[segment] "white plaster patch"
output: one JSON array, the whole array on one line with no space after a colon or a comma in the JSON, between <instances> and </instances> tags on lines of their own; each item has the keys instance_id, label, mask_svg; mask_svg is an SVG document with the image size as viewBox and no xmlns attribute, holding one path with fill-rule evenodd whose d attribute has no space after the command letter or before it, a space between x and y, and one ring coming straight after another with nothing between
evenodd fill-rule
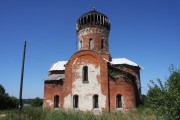
<instances>
[{"instance_id":1,"label":"white plaster patch","mask_svg":"<svg viewBox=\"0 0 180 120\"><path fill-rule=\"evenodd\" d=\"M54 102L51 100L46 100L46 104L47 102L49 106L53 106Z\"/></svg>"},{"instance_id":2,"label":"white plaster patch","mask_svg":"<svg viewBox=\"0 0 180 120\"><path fill-rule=\"evenodd\" d=\"M89 111L93 109L93 95L97 94L99 96L98 99L99 106L99 110L102 111L102 108L105 108L106 95L105 97L101 92L101 84L98 82L97 77L98 76L100 76L100 67L96 68L94 64L89 64L85 65L88 66L88 83L83 83L82 80L82 71L83 65L80 65L79 69L75 70L79 77L71 84L73 84L72 93L74 95L78 95L79 97L79 106L78 106L80 110L89 110Z\"/></svg>"},{"instance_id":3,"label":"white plaster patch","mask_svg":"<svg viewBox=\"0 0 180 120\"><path fill-rule=\"evenodd\" d=\"M71 95L69 95L65 97L64 100L64 108L71 108Z\"/></svg>"}]
</instances>

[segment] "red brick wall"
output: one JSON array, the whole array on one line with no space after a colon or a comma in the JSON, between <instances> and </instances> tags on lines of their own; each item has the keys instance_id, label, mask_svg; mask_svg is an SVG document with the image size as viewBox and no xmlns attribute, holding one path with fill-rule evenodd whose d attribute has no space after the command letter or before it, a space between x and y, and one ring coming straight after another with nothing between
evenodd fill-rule
<instances>
[{"instance_id":1,"label":"red brick wall","mask_svg":"<svg viewBox=\"0 0 180 120\"><path fill-rule=\"evenodd\" d=\"M134 85L137 89L136 90L136 94L137 98L136 96L137 101L136 99L137 103L138 106L141 102L141 88L140 73L140 67L138 66L132 66L124 64L122 65L117 65L114 67L120 68L120 69L129 73L130 73L136 77L136 80L134 80Z\"/></svg>"},{"instance_id":2,"label":"red brick wall","mask_svg":"<svg viewBox=\"0 0 180 120\"><path fill-rule=\"evenodd\" d=\"M59 95L60 97L60 107L63 108L64 102L64 97L72 93L72 81L75 79L71 77L74 76L78 77L78 76L71 74L72 70L72 67L71 67L75 60L77 58L81 56L82 56L88 60L88 55L96 57L96 59L94 62L92 58L90 62L96 64L100 64L101 68L100 74L101 74L97 79L101 84L101 90L102 94L106 96L106 107L102 109L104 110L102 111L108 111L109 106L108 103L108 72L107 63L104 61L102 59L99 55L92 51L86 50L88 51L81 51L73 55L70 60L66 66L66 68L65 81L63 86L59 84L60 85L52 84L44 84L44 103L47 108L53 108L55 104L51 105L50 107L49 103L45 100L50 100L54 103L54 97L55 95ZM123 109L126 110L136 108L138 104L137 103L137 87L135 82L132 82L136 80L130 80L124 77L119 77L118 79L114 80L110 79L110 109L111 111L115 111L116 109L116 95L120 94L121 96L122 94L123 102ZM131 68L123 68L127 70Z\"/></svg>"},{"instance_id":3,"label":"red brick wall","mask_svg":"<svg viewBox=\"0 0 180 120\"><path fill-rule=\"evenodd\" d=\"M54 108L54 96L57 95L59 96L59 105L61 109L63 106L63 101L64 97L63 88L65 87L60 84L48 83L45 82L44 85L44 106L47 108ZM49 102L51 101L52 103Z\"/></svg>"},{"instance_id":4,"label":"red brick wall","mask_svg":"<svg viewBox=\"0 0 180 120\"><path fill-rule=\"evenodd\" d=\"M110 79L110 94L111 98L110 103L111 111L115 111L117 109L116 106L116 97L118 94L122 95L122 107L124 110L136 108L137 107L136 100L136 87L135 87L133 82L131 80L127 80L127 78L123 77L119 77L118 79L114 80Z\"/></svg>"},{"instance_id":5,"label":"red brick wall","mask_svg":"<svg viewBox=\"0 0 180 120\"><path fill-rule=\"evenodd\" d=\"M72 93L72 81L76 79L72 77L79 77L74 73L71 71L76 68L80 64L74 65L74 68L71 67L73 66L75 59L76 61L78 57L79 61L83 61L82 62L82 64L86 63L91 63L95 64L100 67L100 76L97 76L97 81L98 79L101 85L101 90L102 94L106 96L106 104L104 109L103 107L103 111L108 111L109 107L108 88L108 67L107 62L104 61L100 55L93 51L89 50L83 50L85 51L80 51L76 53L72 56L68 62L65 67L65 77L64 85L48 84L44 83L44 103L47 108L53 108L55 104L51 105L51 107L47 101L47 100L51 100L54 104L54 98L55 95L59 95L60 99L60 107L63 108L64 104L64 97ZM136 108L138 104L137 101L138 96L137 91L138 93L137 86L135 80L127 80L127 78L123 77L119 77L118 79L114 80L110 79L110 106L110 110L115 112L116 108L116 95L120 94L121 95L122 95L123 104L123 108L124 110ZM115 66L129 73L131 73L139 76L139 67L134 67L126 65L122 65L118 66ZM48 72L51 74L63 73L64 71L51 71L53 72ZM94 57L96 59L90 59L90 57ZM83 59L79 59L82 57L83 57ZM81 62L77 62L80 63L81 63Z\"/></svg>"},{"instance_id":6,"label":"red brick wall","mask_svg":"<svg viewBox=\"0 0 180 120\"><path fill-rule=\"evenodd\" d=\"M79 41L82 41L82 48L79 50L88 50L89 48L89 39L92 39L92 49L90 50L93 50L99 53L109 53L108 37L109 33L107 29L99 27L95 26L97 27L93 26L95 27L89 27L85 28L82 30L80 30L78 34L79 34L78 37L79 37ZM104 41L103 46L104 46L102 50L101 47L101 42L102 38Z\"/></svg>"}]
</instances>

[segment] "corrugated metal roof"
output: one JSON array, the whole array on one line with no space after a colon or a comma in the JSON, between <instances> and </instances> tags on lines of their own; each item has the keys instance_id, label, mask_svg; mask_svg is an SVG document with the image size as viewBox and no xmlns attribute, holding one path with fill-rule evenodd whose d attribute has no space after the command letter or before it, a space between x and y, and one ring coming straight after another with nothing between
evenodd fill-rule
<instances>
[{"instance_id":1,"label":"corrugated metal roof","mask_svg":"<svg viewBox=\"0 0 180 120\"><path fill-rule=\"evenodd\" d=\"M126 64L132 66L139 66L139 65L132 61L125 58L116 58L112 59L112 61L110 63L115 65L120 64ZM50 69L49 70L49 71L58 70L65 70L65 69L64 65L69 61L59 61L51 65Z\"/></svg>"},{"instance_id":2,"label":"corrugated metal roof","mask_svg":"<svg viewBox=\"0 0 180 120\"><path fill-rule=\"evenodd\" d=\"M49 71L56 70L65 70L65 69L64 65L68 62L66 61L59 61L51 65L50 69L49 70Z\"/></svg>"},{"instance_id":3,"label":"corrugated metal roof","mask_svg":"<svg viewBox=\"0 0 180 120\"><path fill-rule=\"evenodd\" d=\"M126 64L132 66L139 66L139 65L132 61L125 58L114 58L113 60L112 58L111 64L117 65L118 64Z\"/></svg>"},{"instance_id":4,"label":"corrugated metal roof","mask_svg":"<svg viewBox=\"0 0 180 120\"><path fill-rule=\"evenodd\" d=\"M53 75L49 75L49 76L43 80L47 81L56 80L64 79L65 77L65 75L63 74L51 74Z\"/></svg>"}]
</instances>

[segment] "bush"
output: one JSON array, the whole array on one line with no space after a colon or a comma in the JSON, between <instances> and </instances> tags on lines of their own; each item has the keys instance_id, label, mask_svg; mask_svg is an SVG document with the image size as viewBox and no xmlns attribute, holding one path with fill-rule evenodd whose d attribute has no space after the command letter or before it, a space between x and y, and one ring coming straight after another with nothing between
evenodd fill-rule
<instances>
[{"instance_id":1,"label":"bush","mask_svg":"<svg viewBox=\"0 0 180 120\"><path fill-rule=\"evenodd\" d=\"M151 86L149 86L149 89L146 100L146 106L151 108L157 111L157 115L158 114L162 116L164 120L179 120L180 118L180 82L180 70L175 68L174 68L173 64L170 68L170 77L166 80L164 84L162 83L160 79L157 80L158 84L155 84L152 80L151 82Z\"/></svg>"},{"instance_id":2,"label":"bush","mask_svg":"<svg viewBox=\"0 0 180 120\"><path fill-rule=\"evenodd\" d=\"M18 106L18 99L17 101L16 97L12 97L14 96L10 97L7 92L6 94L5 91L4 87L0 84L0 109L7 109L14 108Z\"/></svg>"}]
</instances>

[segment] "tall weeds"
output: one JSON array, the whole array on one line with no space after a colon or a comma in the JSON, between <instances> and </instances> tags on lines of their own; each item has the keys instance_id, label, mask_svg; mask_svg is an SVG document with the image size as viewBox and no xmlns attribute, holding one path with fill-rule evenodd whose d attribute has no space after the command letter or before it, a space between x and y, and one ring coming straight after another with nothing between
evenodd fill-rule
<instances>
[{"instance_id":1,"label":"tall weeds","mask_svg":"<svg viewBox=\"0 0 180 120\"><path fill-rule=\"evenodd\" d=\"M85 112L77 110L63 110L61 109L57 110L53 110L38 108L29 107L27 108L22 109L21 114L18 109L8 111L5 113L6 115L5 117L1 117L0 119L5 120L157 120L157 119L159 120L153 111L149 109L145 108L138 108L137 110L133 111L119 112L103 113L99 115L94 115L93 113L89 112Z\"/></svg>"}]
</instances>

